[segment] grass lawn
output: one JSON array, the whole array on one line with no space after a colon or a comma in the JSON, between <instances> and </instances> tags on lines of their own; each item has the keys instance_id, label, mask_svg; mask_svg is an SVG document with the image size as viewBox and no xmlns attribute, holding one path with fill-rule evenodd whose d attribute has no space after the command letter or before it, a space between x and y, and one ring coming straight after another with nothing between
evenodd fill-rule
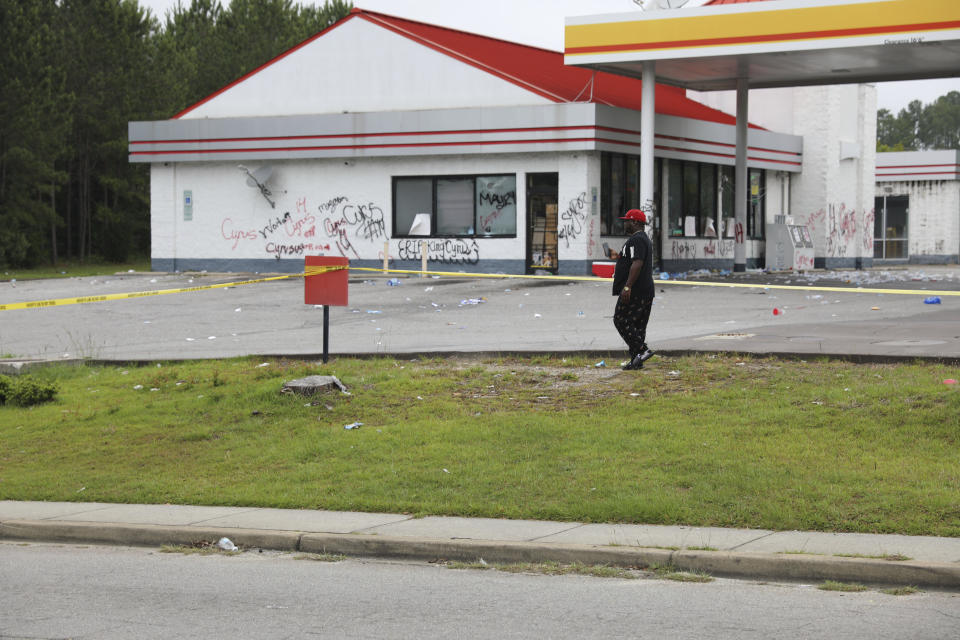
<instances>
[{"instance_id":1,"label":"grass lawn","mask_svg":"<svg viewBox=\"0 0 960 640\"><path fill-rule=\"evenodd\" d=\"M60 391L54 402L29 408L0 406L0 499L261 506L603 522L644 523L960 536L960 390L942 380L960 377L954 368L934 364L862 365L823 360L804 362L719 356L653 359L642 372L625 372L580 358L484 359L338 359L329 363L247 359L153 364L145 367L51 366L34 375L59 382ZM279 393L283 381L315 374L336 374L352 394L333 392L307 398Z\"/></svg>"},{"instance_id":2,"label":"grass lawn","mask_svg":"<svg viewBox=\"0 0 960 640\"><path fill-rule=\"evenodd\" d=\"M149 258L143 258L121 263L115 263L98 260L88 261L84 263L74 262L65 262L55 265L47 265L30 268L6 268L0 269L0 281L44 279L70 277L79 277L109 275L130 270L141 272L151 272L151 262Z\"/></svg>"}]
</instances>

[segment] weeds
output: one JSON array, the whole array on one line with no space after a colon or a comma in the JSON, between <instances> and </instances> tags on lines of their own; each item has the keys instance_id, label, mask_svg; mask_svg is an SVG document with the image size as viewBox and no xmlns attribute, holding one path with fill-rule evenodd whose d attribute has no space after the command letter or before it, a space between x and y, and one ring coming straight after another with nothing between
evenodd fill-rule
<instances>
[{"instance_id":1,"label":"weeds","mask_svg":"<svg viewBox=\"0 0 960 640\"><path fill-rule=\"evenodd\" d=\"M847 583L829 580L828 580L818 586L818 589L826 591L849 592L861 592L869 590L866 586L856 583Z\"/></svg>"}]
</instances>

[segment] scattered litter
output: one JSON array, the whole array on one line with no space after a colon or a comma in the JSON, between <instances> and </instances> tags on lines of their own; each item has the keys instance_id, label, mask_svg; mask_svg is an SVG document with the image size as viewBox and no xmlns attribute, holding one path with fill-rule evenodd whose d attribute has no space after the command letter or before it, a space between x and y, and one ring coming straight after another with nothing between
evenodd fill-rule
<instances>
[{"instance_id":1,"label":"scattered litter","mask_svg":"<svg viewBox=\"0 0 960 640\"><path fill-rule=\"evenodd\" d=\"M380 310L367 310L366 313L371 314L380 314L383 312Z\"/></svg>"},{"instance_id":2,"label":"scattered litter","mask_svg":"<svg viewBox=\"0 0 960 640\"><path fill-rule=\"evenodd\" d=\"M945 384L949 385L953 385L957 384L957 380L953 379L946 379L942 382Z\"/></svg>"},{"instance_id":3,"label":"scattered litter","mask_svg":"<svg viewBox=\"0 0 960 640\"><path fill-rule=\"evenodd\" d=\"M636 397L640 396L640 394L636 392L634 392L630 394L632 397Z\"/></svg>"},{"instance_id":4,"label":"scattered litter","mask_svg":"<svg viewBox=\"0 0 960 640\"><path fill-rule=\"evenodd\" d=\"M223 537L218 541L217 546L221 549L225 551L235 552L239 550L237 546L227 537Z\"/></svg>"},{"instance_id":5,"label":"scattered litter","mask_svg":"<svg viewBox=\"0 0 960 640\"><path fill-rule=\"evenodd\" d=\"M871 310L876 311L876 310L880 310L880 308L876 306L871 307Z\"/></svg>"},{"instance_id":6,"label":"scattered litter","mask_svg":"<svg viewBox=\"0 0 960 640\"><path fill-rule=\"evenodd\" d=\"M783 313L779 308L774 308L772 312L774 316L777 316Z\"/></svg>"},{"instance_id":7,"label":"scattered litter","mask_svg":"<svg viewBox=\"0 0 960 640\"><path fill-rule=\"evenodd\" d=\"M161 390L158 388L151 388L150 390L151 392L155 392Z\"/></svg>"},{"instance_id":8,"label":"scattered litter","mask_svg":"<svg viewBox=\"0 0 960 640\"><path fill-rule=\"evenodd\" d=\"M585 316L584 312L582 311L578 311L577 316L579 318L584 318Z\"/></svg>"},{"instance_id":9,"label":"scattered litter","mask_svg":"<svg viewBox=\"0 0 960 640\"><path fill-rule=\"evenodd\" d=\"M257 364L257 368L260 368L269 366L270 363L266 362L265 362L258 365Z\"/></svg>"},{"instance_id":10,"label":"scattered litter","mask_svg":"<svg viewBox=\"0 0 960 640\"><path fill-rule=\"evenodd\" d=\"M351 430L360 428L363 424L362 422L355 422L344 426L345 431L346 430Z\"/></svg>"},{"instance_id":11,"label":"scattered litter","mask_svg":"<svg viewBox=\"0 0 960 640\"><path fill-rule=\"evenodd\" d=\"M678 376L682 373L680 371L674 370L669 372L668 371L668 375L673 376Z\"/></svg>"},{"instance_id":12,"label":"scattered litter","mask_svg":"<svg viewBox=\"0 0 960 640\"><path fill-rule=\"evenodd\" d=\"M480 297L482 298L473 298L461 300L460 306L473 305L478 305L486 302L486 298Z\"/></svg>"},{"instance_id":13,"label":"scattered litter","mask_svg":"<svg viewBox=\"0 0 960 640\"><path fill-rule=\"evenodd\" d=\"M595 364L594 367L597 368L606 367L605 360L601 360L601 361Z\"/></svg>"},{"instance_id":14,"label":"scattered litter","mask_svg":"<svg viewBox=\"0 0 960 640\"><path fill-rule=\"evenodd\" d=\"M660 279L663 280L669 280L670 278L669 273L665 272L661 272L663 273L660 273Z\"/></svg>"},{"instance_id":15,"label":"scattered litter","mask_svg":"<svg viewBox=\"0 0 960 640\"><path fill-rule=\"evenodd\" d=\"M393 287L400 286L400 280L397 278L392 278L388 280L387 281L387 286L391 286Z\"/></svg>"},{"instance_id":16,"label":"scattered litter","mask_svg":"<svg viewBox=\"0 0 960 640\"><path fill-rule=\"evenodd\" d=\"M143 388L143 385L139 385L139 384L133 387L134 390L139 390Z\"/></svg>"},{"instance_id":17,"label":"scattered litter","mask_svg":"<svg viewBox=\"0 0 960 640\"><path fill-rule=\"evenodd\" d=\"M207 340L212 340L216 339L216 336L208 336Z\"/></svg>"},{"instance_id":18,"label":"scattered litter","mask_svg":"<svg viewBox=\"0 0 960 640\"><path fill-rule=\"evenodd\" d=\"M441 470L445 473L449 473L448 474L450 473L448 469L444 468Z\"/></svg>"},{"instance_id":19,"label":"scattered litter","mask_svg":"<svg viewBox=\"0 0 960 640\"><path fill-rule=\"evenodd\" d=\"M186 341L195 341L195 339L193 338L186 338Z\"/></svg>"},{"instance_id":20,"label":"scattered litter","mask_svg":"<svg viewBox=\"0 0 960 640\"><path fill-rule=\"evenodd\" d=\"M147 320L142 323L144 324L151 324L152 322L148 320Z\"/></svg>"},{"instance_id":21,"label":"scattered litter","mask_svg":"<svg viewBox=\"0 0 960 640\"><path fill-rule=\"evenodd\" d=\"M424 291L426 292L430 292L435 288L432 286L428 286L430 287L426 287Z\"/></svg>"},{"instance_id":22,"label":"scattered litter","mask_svg":"<svg viewBox=\"0 0 960 640\"><path fill-rule=\"evenodd\" d=\"M234 310L234 311L238 313L242 311L242 309L243 308L239 307Z\"/></svg>"},{"instance_id":23,"label":"scattered litter","mask_svg":"<svg viewBox=\"0 0 960 640\"><path fill-rule=\"evenodd\" d=\"M157 278L156 280L155 278L150 280L150 283L157 283Z\"/></svg>"},{"instance_id":24,"label":"scattered litter","mask_svg":"<svg viewBox=\"0 0 960 640\"><path fill-rule=\"evenodd\" d=\"M746 363L744 362L738 362L737 361L736 366L745 366Z\"/></svg>"},{"instance_id":25,"label":"scattered litter","mask_svg":"<svg viewBox=\"0 0 960 640\"><path fill-rule=\"evenodd\" d=\"M421 400L423 400L423 397L421 396L417 396L416 399Z\"/></svg>"},{"instance_id":26,"label":"scattered litter","mask_svg":"<svg viewBox=\"0 0 960 640\"><path fill-rule=\"evenodd\" d=\"M504 292L511 292L512 290L508 288L509 289L505 289Z\"/></svg>"},{"instance_id":27,"label":"scattered litter","mask_svg":"<svg viewBox=\"0 0 960 640\"><path fill-rule=\"evenodd\" d=\"M82 487L78 490L75 492L78 493L82 492L86 490L86 486Z\"/></svg>"},{"instance_id":28,"label":"scattered litter","mask_svg":"<svg viewBox=\"0 0 960 640\"><path fill-rule=\"evenodd\" d=\"M542 318L542 315L538 313L535 313L534 316L534 318Z\"/></svg>"},{"instance_id":29,"label":"scattered litter","mask_svg":"<svg viewBox=\"0 0 960 640\"><path fill-rule=\"evenodd\" d=\"M930 297L929 297L924 300L924 304L941 304L941 298L938 296L932 296Z\"/></svg>"},{"instance_id":30,"label":"scattered litter","mask_svg":"<svg viewBox=\"0 0 960 640\"><path fill-rule=\"evenodd\" d=\"M480 558L479 559L479 563L483 566L488 566L488 564L482 557Z\"/></svg>"},{"instance_id":31,"label":"scattered litter","mask_svg":"<svg viewBox=\"0 0 960 640\"><path fill-rule=\"evenodd\" d=\"M813 401L812 404L818 405L822 405L825 404L821 401Z\"/></svg>"}]
</instances>

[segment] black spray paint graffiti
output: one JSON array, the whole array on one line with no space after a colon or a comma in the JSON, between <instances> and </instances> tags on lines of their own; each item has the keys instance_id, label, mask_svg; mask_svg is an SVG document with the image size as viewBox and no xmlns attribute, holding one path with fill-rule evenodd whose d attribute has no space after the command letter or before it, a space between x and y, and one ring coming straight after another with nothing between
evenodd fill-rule
<instances>
[{"instance_id":1,"label":"black spray paint graffiti","mask_svg":"<svg viewBox=\"0 0 960 640\"><path fill-rule=\"evenodd\" d=\"M696 259L697 255L697 247L695 243L686 241L673 241L671 249L671 255L672 259Z\"/></svg>"},{"instance_id":2,"label":"black spray paint graffiti","mask_svg":"<svg viewBox=\"0 0 960 640\"><path fill-rule=\"evenodd\" d=\"M500 216L506 207L516 205L516 191L505 192L491 191L485 189L480 191L478 198L481 210L479 220L479 228L482 233L492 233L493 229L492 225ZM482 211L486 211L488 207L493 207L493 211L486 215L483 215Z\"/></svg>"},{"instance_id":3,"label":"black spray paint graffiti","mask_svg":"<svg viewBox=\"0 0 960 640\"><path fill-rule=\"evenodd\" d=\"M479 245L475 240L455 239L437 239L435 240L426 240L427 246L427 258L429 262L435 262L445 264L469 264L473 265L479 263ZM420 261L422 256L421 249L421 240L408 239L410 240L400 240L398 246L398 259L405 260Z\"/></svg>"},{"instance_id":4,"label":"black spray paint graffiti","mask_svg":"<svg viewBox=\"0 0 960 640\"><path fill-rule=\"evenodd\" d=\"M696 241L673 241L671 245L671 257L676 260L683 259L697 259L698 255L701 251L703 259L720 257L723 258L732 255L734 250L734 240L720 240L722 241L709 240L700 247Z\"/></svg>"},{"instance_id":5,"label":"black spray paint graffiti","mask_svg":"<svg viewBox=\"0 0 960 640\"><path fill-rule=\"evenodd\" d=\"M283 227L286 222L292 218L292 214L289 212L285 212L282 217L278 216L273 220L269 221L259 232L264 239L278 230Z\"/></svg>"},{"instance_id":6,"label":"black spray paint graffiti","mask_svg":"<svg viewBox=\"0 0 960 640\"><path fill-rule=\"evenodd\" d=\"M558 233L559 237L565 239L567 248L570 248L570 241L577 238L583 232L583 224L587 218L584 210L586 205L586 192L582 192L577 198L570 200L568 206L560 216L560 221Z\"/></svg>"},{"instance_id":7,"label":"black spray paint graffiti","mask_svg":"<svg viewBox=\"0 0 960 640\"><path fill-rule=\"evenodd\" d=\"M354 240L373 241L385 236L385 226L383 210L373 203L355 205L350 203L347 197L336 197L318 206L319 213L326 216L323 223L325 232L329 238L335 239L335 244L341 256L359 258L359 254L353 244Z\"/></svg>"}]
</instances>

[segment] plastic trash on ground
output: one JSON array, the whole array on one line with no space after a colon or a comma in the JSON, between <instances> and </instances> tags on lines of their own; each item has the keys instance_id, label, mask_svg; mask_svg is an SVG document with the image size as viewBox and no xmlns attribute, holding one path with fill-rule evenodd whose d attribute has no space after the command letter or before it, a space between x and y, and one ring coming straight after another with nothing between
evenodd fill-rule
<instances>
[{"instance_id":1,"label":"plastic trash on ground","mask_svg":"<svg viewBox=\"0 0 960 640\"><path fill-rule=\"evenodd\" d=\"M227 537L223 537L218 541L217 546L221 549L225 551L239 551L238 547Z\"/></svg>"},{"instance_id":2,"label":"plastic trash on ground","mask_svg":"<svg viewBox=\"0 0 960 640\"><path fill-rule=\"evenodd\" d=\"M362 422L355 422L344 426L345 431L346 430L351 430L360 428L363 424Z\"/></svg>"},{"instance_id":3,"label":"plastic trash on ground","mask_svg":"<svg viewBox=\"0 0 960 640\"><path fill-rule=\"evenodd\" d=\"M597 368L605 367L605 360L601 360L601 361L595 364L594 366Z\"/></svg>"},{"instance_id":4,"label":"plastic trash on ground","mask_svg":"<svg viewBox=\"0 0 960 640\"><path fill-rule=\"evenodd\" d=\"M957 384L957 380L955 379L946 379L942 382L947 385L955 385Z\"/></svg>"},{"instance_id":5,"label":"plastic trash on ground","mask_svg":"<svg viewBox=\"0 0 960 640\"><path fill-rule=\"evenodd\" d=\"M938 296L932 296L924 299L924 304L941 304L941 298Z\"/></svg>"},{"instance_id":6,"label":"plastic trash on ground","mask_svg":"<svg viewBox=\"0 0 960 640\"><path fill-rule=\"evenodd\" d=\"M397 278L392 278L388 280L387 281L387 286L400 286L400 280Z\"/></svg>"}]
</instances>

